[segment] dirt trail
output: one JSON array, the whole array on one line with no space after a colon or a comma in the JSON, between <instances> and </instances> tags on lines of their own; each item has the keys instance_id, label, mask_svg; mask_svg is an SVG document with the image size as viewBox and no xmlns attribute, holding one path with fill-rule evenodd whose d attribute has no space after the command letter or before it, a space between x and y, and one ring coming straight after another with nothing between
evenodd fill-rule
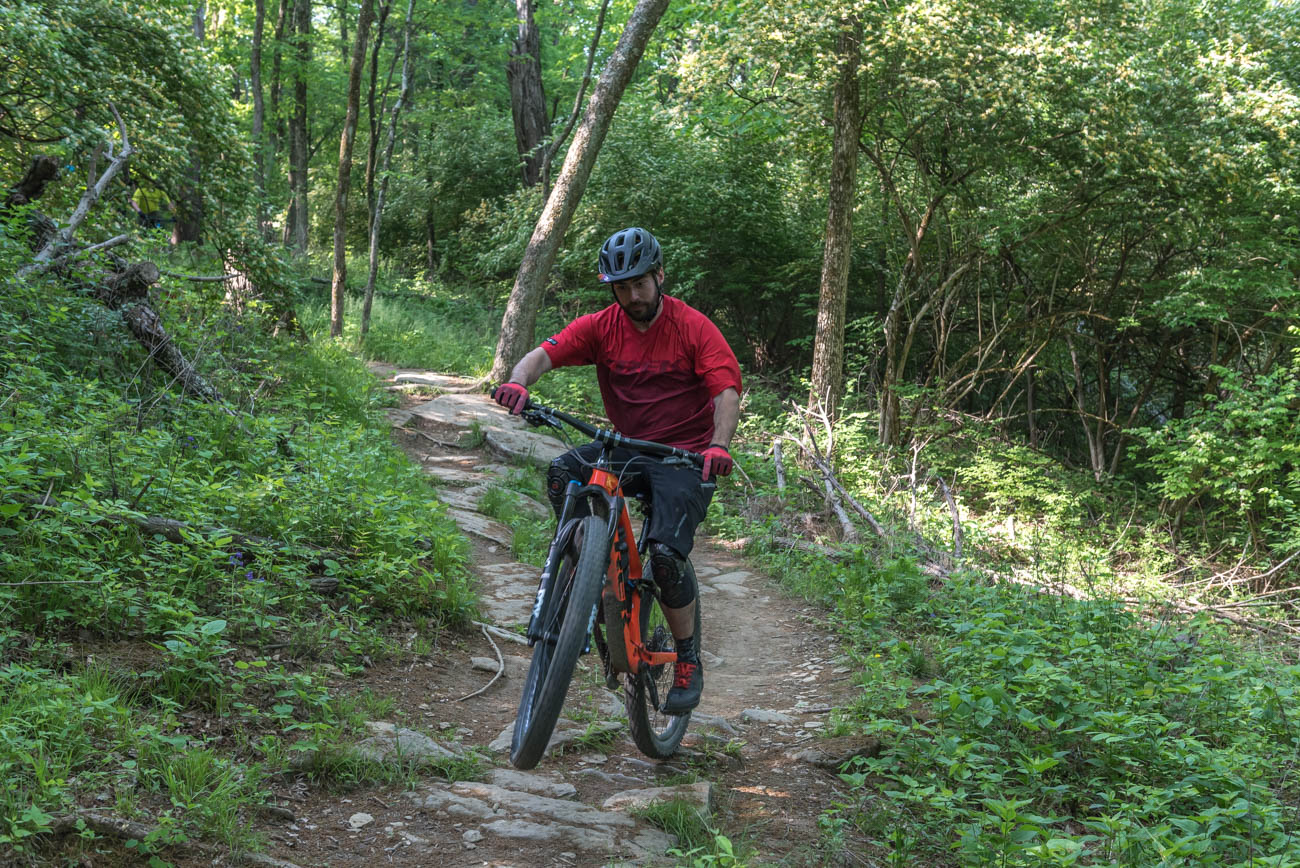
<instances>
[{"instance_id":1,"label":"dirt trail","mask_svg":"<svg viewBox=\"0 0 1300 868\"><path fill-rule=\"evenodd\" d=\"M852 689L850 669L812 607L784 595L777 583L713 540L701 539L691 557L701 581L706 689L678 757L654 763L640 754L627 736L621 696L604 689L595 653L580 662L550 754L529 774L508 766L508 738L530 649L493 633L494 648L481 632L460 637L419 658L368 669L359 686L395 703L397 711L374 723L366 749L385 755L476 749L489 757L485 780L450 784L429 774L420 776L414 789L358 790L343 795L308 790L300 781L287 795L295 820L266 824L273 856L301 865L587 866L690 864L667 852L679 842L638 815L635 806L676 796L710 807L713 824L750 851L752 864L823 865L854 858L824 851L816 822L820 813L843 796L844 787L830 770L839 759L874 748L867 739L822 739L831 711ZM375 367L378 376L407 385L402 409L391 411L399 444L440 482L440 494L472 545L486 620L507 630L527 620L537 569L513 562L509 530L475 510L484 493L511 473L539 473L562 443L535 435L457 378ZM498 649L506 670L489 689L465 701L454 701L486 685L495 672ZM549 524L549 509L520 495L519 505Z\"/></svg>"}]
</instances>

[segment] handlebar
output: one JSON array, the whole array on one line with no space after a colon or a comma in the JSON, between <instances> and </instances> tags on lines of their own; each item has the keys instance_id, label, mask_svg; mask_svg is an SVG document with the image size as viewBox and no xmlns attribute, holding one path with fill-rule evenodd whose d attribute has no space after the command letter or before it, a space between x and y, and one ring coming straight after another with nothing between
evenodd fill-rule
<instances>
[{"instance_id":1,"label":"handlebar","mask_svg":"<svg viewBox=\"0 0 1300 868\"><path fill-rule=\"evenodd\" d=\"M544 426L560 429L559 422L563 422L596 441L612 447L620 447L663 457L674 457L687 460L698 467L702 467L705 459L701 454L669 445L626 437L614 431L593 426L562 411L536 403L531 398L526 401L520 415L531 425L538 427ZM490 396L494 398L497 390L494 386Z\"/></svg>"}]
</instances>

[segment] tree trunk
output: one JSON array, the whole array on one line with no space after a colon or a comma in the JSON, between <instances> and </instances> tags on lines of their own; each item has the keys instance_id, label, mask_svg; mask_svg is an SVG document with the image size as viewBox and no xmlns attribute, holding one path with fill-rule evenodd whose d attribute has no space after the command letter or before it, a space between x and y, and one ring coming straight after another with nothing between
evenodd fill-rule
<instances>
[{"instance_id":1,"label":"tree trunk","mask_svg":"<svg viewBox=\"0 0 1300 868\"><path fill-rule=\"evenodd\" d=\"M540 39L534 16L534 0L515 0L518 29L517 35L509 49L509 57L506 68L517 147L522 165L522 175L525 186L534 186L541 180L543 156L543 142L549 130L541 72Z\"/></svg>"},{"instance_id":2,"label":"tree trunk","mask_svg":"<svg viewBox=\"0 0 1300 868\"><path fill-rule=\"evenodd\" d=\"M409 0L403 30L402 69L401 84L398 97L392 109L388 127L379 186L370 226L368 274L365 291L360 329L362 338L366 337L369 327L377 269L379 236L399 116L409 98L410 86L410 37L414 4L414 0Z\"/></svg>"},{"instance_id":3,"label":"tree trunk","mask_svg":"<svg viewBox=\"0 0 1300 868\"><path fill-rule=\"evenodd\" d=\"M279 0L276 22L273 35L272 67L270 91L270 112L273 122L269 138L272 164L277 164L279 155L285 136L284 120L280 112L282 83L281 78L282 46L288 12L292 4L292 0Z\"/></svg>"},{"instance_id":4,"label":"tree trunk","mask_svg":"<svg viewBox=\"0 0 1300 868\"><path fill-rule=\"evenodd\" d=\"M203 218L202 169L197 154L191 152L190 165L187 172L187 178L178 193L175 203L176 210L171 243L200 242ZM200 43L204 41L206 8L204 0L198 0L193 16L193 37Z\"/></svg>"},{"instance_id":5,"label":"tree trunk","mask_svg":"<svg viewBox=\"0 0 1300 868\"><path fill-rule=\"evenodd\" d=\"M597 83L552 192L536 225L524 254L507 306L490 376L497 381L507 378L512 367L533 345L536 316L543 290L564 235L583 193L598 153L620 99L659 21L670 0L638 0L616 48Z\"/></svg>"},{"instance_id":6,"label":"tree trunk","mask_svg":"<svg viewBox=\"0 0 1300 868\"><path fill-rule=\"evenodd\" d=\"M861 29L857 23L845 21L836 47L842 68L834 89L833 139L828 212L809 400L810 410L821 406L829 418L833 418L843 393L843 348L848 279L852 248L852 221L856 188L856 166L861 123L859 80Z\"/></svg>"},{"instance_id":7,"label":"tree trunk","mask_svg":"<svg viewBox=\"0 0 1300 868\"><path fill-rule=\"evenodd\" d=\"M308 240L308 172L309 144L307 122L307 78L311 57L311 0L294 0L294 27L297 61L294 72L294 114L290 124L290 156L289 179L291 194L290 214L286 226L287 240L299 256L306 255Z\"/></svg>"},{"instance_id":8,"label":"tree trunk","mask_svg":"<svg viewBox=\"0 0 1300 868\"><path fill-rule=\"evenodd\" d=\"M331 337L342 335L346 276L346 221L353 147L359 110L360 82L366 55L366 47L373 14L373 0L362 0L354 45L351 58L345 121L340 143L337 187L335 200L334 263L331 291Z\"/></svg>"},{"instance_id":9,"label":"tree trunk","mask_svg":"<svg viewBox=\"0 0 1300 868\"><path fill-rule=\"evenodd\" d=\"M384 0L379 7L376 23L376 39L370 53L369 87L367 96L368 122L367 158L365 170L365 192L368 213L372 222L375 206L375 195L374 184L377 167L377 156L380 125L383 107L376 111L377 83L378 66L387 18L391 9L391 0ZM388 85L391 80L391 67L389 81L385 84L384 102L386 102Z\"/></svg>"},{"instance_id":10,"label":"tree trunk","mask_svg":"<svg viewBox=\"0 0 1300 868\"><path fill-rule=\"evenodd\" d=\"M253 104L252 132L255 162L254 168L259 197L257 209L259 232L264 230L266 193L264 132L265 110L261 69L261 59L265 20L265 0L255 0L255 17L250 58L250 80Z\"/></svg>"}]
</instances>

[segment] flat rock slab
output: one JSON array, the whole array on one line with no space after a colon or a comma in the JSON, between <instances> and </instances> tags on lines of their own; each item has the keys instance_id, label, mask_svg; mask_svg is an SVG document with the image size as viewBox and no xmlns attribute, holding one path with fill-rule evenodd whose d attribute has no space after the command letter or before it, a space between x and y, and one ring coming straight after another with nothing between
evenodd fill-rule
<instances>
[{"instance_id":1,"label":"flat rock slab","mask_svg":"<svg viewBox=\"0 0 1300 868\"><path fill-rule=\"evenodd\" d=\"M462 531L475 535L508 548L511 543L513 532L506 526L490 519L478 513L456 508L448 508L448 514Z\"/></svg>"},{"instance_id":2,"label":"flat rock slab","mask_svg":"<svg viewBox=\"0 0 1300 868\"><path fill-rule=\"evenodd\" d=\"M561 719L557 724L545 751L549 755L569 745L586 736L594 737L623 730L625 725L621 722L611 721L592 723L590 727L574 725L571 721ZM512 722L488 746L489 751L504 752L509 751L511 745L514 723Z\"/></svg>"},{"instance_id":3,"label":"flat rock slab","mask_svg":"<svg viewBox=\"0 0 1300 868\"><path fill-rule=\"evenodd\" d=\"M463 485L483 482L491 478L487 474L475 472L441 464L435 461L425 461L423 468L425 473L442 482L453 485Z\"/></svg>"},{"instance_id":4,"label":"flat rock slab","mask_svg":"<svg viewBox=\"0 0 1300 868\"><path fill-rule=\"evenodd\" d=\"M458 753L421 733L385 722L369 722L368 726L374 734L356 745L357 754L376 762L392 762L434 759L457 758Z\"/></svg>"},{"instance_id":5,"label":"flat rock slab","mask_svg":"<svg viewBox=\"0 0 1300 868\"><path fill-rule=\"evenodd\" d=\"M652 805L675 801L688 802L705 816L710 813L712 801L712 786L707 780L695 783L668 787L656 787L621 791L607 798L602 804L606 810L637 811Z\"/></svg>"},{"instance_id":6,"label":"flat rock slab","mask_svg":"<svg viewBox=\"0 0 1300 868\"><path fill-rule=\"evenodd\" d=\"M576 795L576 789L573 785L542 774L500 768L492 770L489 776L489 782L495 786L560 799L573 799Z\"/></svg>"},{"instance_id":7,"label":"flat rock slab","mask_svg":"<svg viewBox=\"0 0 1300 868\"><path fill-rule=\"evenodd\" d=\"M709 583L719 587L726 585L743 585L745 581L752 578L752 574L743 570L741 571L735 571L713 576L709 579Z\"/></svg>"},{"instance_id":8,"label":"flat rock slab","mask_svg":"<svg viewBox=\"0 0 1300 868\"><path fill-rule=\"evenodd\" d=\"M527 424L482 394L445 394L409 410L414 417L433 423L467 428L477 423L485 429L489 427L521 429Z\"/></svg>"},{"instance_id":9,"label":"flat rock slab","mask_svg":"<svg viewBox=\"0 0 1300 868\"><path fill-rule=\"evenodd\" d=\"M433 372L401 371L391 377L395 383L406 383L430 386L448 392L468 392L479 388L478 382L458 376Z\"/></svg>"},{"instance_id":10,"label":"flat rock slab","mask_svg":"<svg viewBox=\"0 0 1300 868\"><path fill-rule=\"evenodd\" d=\"M480 604L491 622L501 626L509 627L528 624L535 598L540 568L524 564L512 562L499 564L479 564L476 569L481 581Z\"/></svg>"},{"instance_id":11,"label":"flat rock slab","mask_svg":"<svg viewBox=\"0 0 1300 868\"><path fill-rule=\"evenodd\" d=\"M757 708L747 708L741 712L741 721L749 723L784 725L789 725L795 723L795 718L790 715L773 710Z\"/></svg>"},{"instance_id":12,"label":"flat rock slab","mask_svg":"<svg viewBox=\"0 0 1300 868\"><path fill-rule=\"evenodd\" d=\"M487 445L498 453L510 459L530 462L539 467L547 467L554 459L568 450L560 440L531 431L502 428L486 428L484 432Z\"/></svg>"},{"instance_id":13,"label":"flat rock slab","mask_svg":"<svg viewBox=\"0 0 1300 868\"><path fill-rule=\"evenodd\" d=\"M440 487L435 489L434 494L443 503L461 510L472 511L477 510L478 502L481 498L481 494L475 496L470 493L475 489L459 489Z\"/></svg>"}]
</instances>

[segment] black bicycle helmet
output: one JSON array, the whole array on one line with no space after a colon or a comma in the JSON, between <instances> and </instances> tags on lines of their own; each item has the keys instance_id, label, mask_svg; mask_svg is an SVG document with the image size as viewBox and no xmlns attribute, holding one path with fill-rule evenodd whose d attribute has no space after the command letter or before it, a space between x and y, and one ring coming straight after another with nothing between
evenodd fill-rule
<instances>
[{"instance_id":1,"label":"black bicycle helmet","mask_svg":"<svg viewBox=\"0 0 1300 868\"><path fill-rule=\"evenodd\" d=\"M660 245L651 233L638 227L630 227L613 234L605 242L600 249L598 280L604 284L636 278L653 271L662 265L662 253Z\"/></svg>"}]
</instances>

